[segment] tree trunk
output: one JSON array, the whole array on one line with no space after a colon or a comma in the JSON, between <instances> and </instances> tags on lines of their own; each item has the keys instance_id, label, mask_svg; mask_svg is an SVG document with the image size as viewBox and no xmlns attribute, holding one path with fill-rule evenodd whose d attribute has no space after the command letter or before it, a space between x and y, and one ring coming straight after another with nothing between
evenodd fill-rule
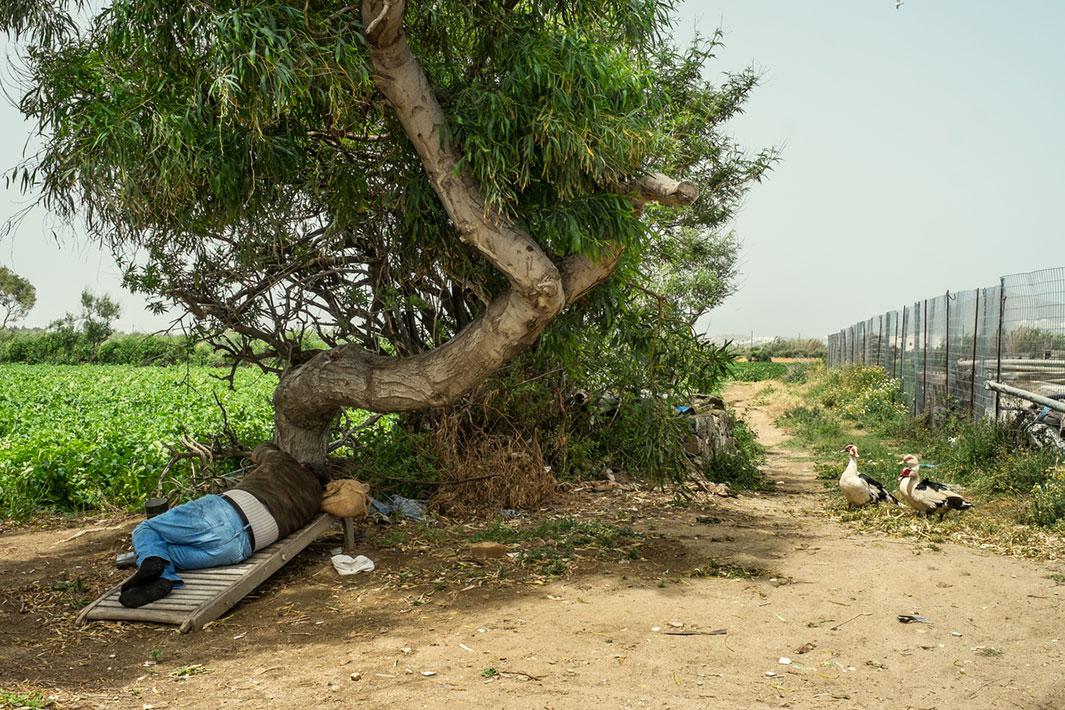
<instances>
[{"instance_id":1,"label":"tree trunk","mask_svg":"<svg viewBox=\"0 0 1065 710\"><path fill-rule=\"evenodd\" d=\"M326 455L330 425L342 409L356 407L378 412L410 412L450 404L528 346L561 310L607 278L621 257L621 246L607 250L598 259L572 254L557 267L536 241L523 230L486 207L478 184L466 171L456 171L460 156L447 141L446 119L423 70L411 52L402 29L405 1L363 0L362 12L377 89L387 98L417 152L434 189L463 240L477 249L509 279L509 289L495 298L483 314L446 343L430 351L408 357L392 358L373 354L355 345L345 345L323 353L284 375L274 395L277 445L302 462L322 462ZM637 210L649 199L669 204L689 204L698 195L694 185L657 174L643 177L633 184L633 200Z\"/></svg>"}]
</instances>

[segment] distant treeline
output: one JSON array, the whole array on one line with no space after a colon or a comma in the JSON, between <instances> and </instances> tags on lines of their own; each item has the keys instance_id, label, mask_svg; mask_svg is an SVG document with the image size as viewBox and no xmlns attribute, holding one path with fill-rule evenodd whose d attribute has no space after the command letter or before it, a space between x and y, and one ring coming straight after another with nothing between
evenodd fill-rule
<instances>
[{"instance_id":1,"label":"distant treeline","mask_svg":"<svg viewBox=\"0 0 1065 710\"><path fill-rule=\"evenodd\" d=\"M797 358L824 359L826 355L826 343L818 339L784 338L777 337L770 342L752 347L743 348L741 343L737 343L741 355L746 355L751 361L768 361L773 358Z\"/></svg>"},{"instance_id":2,"label":"distant treeline","mask_svg":"<svg viewBox=\"0 0 1065 710\"><path fill-rule=\"evenodd\" d=\"M94 364L157 366L184 364L211 366L223 366L228 363L225 354L214 350L208 345L183 336L144 334L114 334L97 346L84 332L69 330L0 330L0 363L55 364Z\"/></svg>"}]
</instances>

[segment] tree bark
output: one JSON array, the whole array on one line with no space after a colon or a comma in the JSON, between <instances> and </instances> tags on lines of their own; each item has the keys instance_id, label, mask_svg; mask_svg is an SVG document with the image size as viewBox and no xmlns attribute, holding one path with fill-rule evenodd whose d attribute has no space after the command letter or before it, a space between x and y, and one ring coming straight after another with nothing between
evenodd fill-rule
<instances>
[{"instance_id":1,"label":"tree bark","mask_svg":"<svg viewBox=\"0 0 1065 710\"><path fill-rule=\"evenodd\" d=\"M389 102L419 156L434 189L464 241L478 249L509 280L509 289L494 299L483 314L446 343L430 351L401 359L375 355L355 345L345 345L323 353L284 375L274 395L276 440L279 446L302 462L319 462L325 459L330 424L343 408L357 407L377 412L409 412L450 404L528 346L558 313L607 278L619 262L622 247L608 248L597 259L577 254L565 258L557 267L536 241L523 230L486 207L479 185L466 171L455 170L460 157L448 140L446 119L426 75L411 52L403 31L404 1L363 0L362 10L376 86ZM669 204L690 204L698 194L695 185L653 173L634 182L632 199L638 210L650 199Z\"/></svg>"}]
</instances>

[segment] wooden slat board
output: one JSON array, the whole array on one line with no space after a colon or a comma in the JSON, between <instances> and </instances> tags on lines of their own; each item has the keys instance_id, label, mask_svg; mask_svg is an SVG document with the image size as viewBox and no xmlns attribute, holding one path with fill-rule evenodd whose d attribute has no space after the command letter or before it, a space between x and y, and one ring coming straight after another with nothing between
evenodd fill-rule
<instances>
[{"instance_id":1,"label":"wooden slat board","mask_svg":"<svg viewBox=\"0 0 1065 710\"><path fill-rule=\"evenodd\" d=\"M305 548L331 526L337 518L322 513L304 528L256 553L239 565L178 572L186 584L162 599L135 609L124 608L118 601L121 587L121 582L84 609L76 620L79 624L94 620L116 620L154 622L179 625L182 633L199 630L208 622L218 618Z\"/></svg>"}]
</instances>

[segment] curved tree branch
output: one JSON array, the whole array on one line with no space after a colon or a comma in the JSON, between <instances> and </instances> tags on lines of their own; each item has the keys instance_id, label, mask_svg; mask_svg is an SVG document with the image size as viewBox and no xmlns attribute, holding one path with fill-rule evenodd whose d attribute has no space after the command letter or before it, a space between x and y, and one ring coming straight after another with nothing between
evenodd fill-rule
<instances>
[{"instance_id":1,"label":"curved tree branch","mask_svg":"<svg viewBox=\"0 0 1065 710\"><path fill-rule=\"evenodd\" d=\"M320 354L284 376L274 395L277 444L301 461L320 461L325 455L330 421L345 407L358 407L378 412L414 411L451 403L530 344L562 309L608 277L621 257L621 247L606 250L599 258L571 255L558 268L530 235L486 207L481 190L470 174L458 168L460 156L450 143L445 115L423 70L409 48L402 28L405 0L363 0L362 10L376 86L389 102L419 156L434 189L456 227L461 239L475 247L507 277L511 287L492 301L482 315L445 344L430 351L405 358L391 358L371 353L350 344ZM638 208L650 198L677 205L695 200L695 186L655 174L637 181L634 200Z\"/></svg>"}]
</instances>

